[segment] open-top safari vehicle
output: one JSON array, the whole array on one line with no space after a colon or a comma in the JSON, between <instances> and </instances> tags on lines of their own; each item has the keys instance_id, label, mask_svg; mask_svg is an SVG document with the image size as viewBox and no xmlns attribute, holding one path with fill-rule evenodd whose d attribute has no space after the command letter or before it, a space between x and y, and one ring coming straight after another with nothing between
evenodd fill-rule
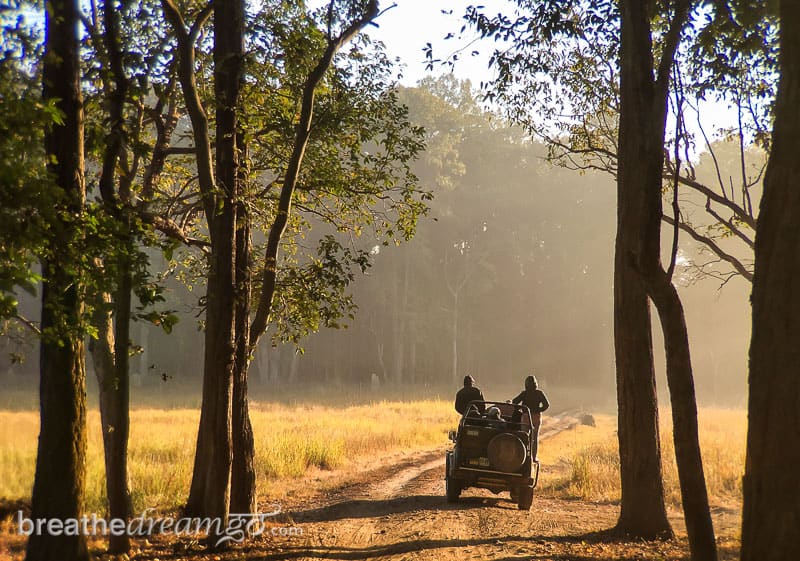
<instances>
[{"instance_id":1,"label":"open-top safari vehicle","mask_svg":"<svg viewBox=\"0 0 800 561\"><path fill-rule=\"evenodd\" d=\"M512 501L516 501L520 510L529 510L532 504L533 490L538 482L539 464L531 455L533 426L530 411L526 406L500 402L482 401L471 401L456 430L450 431L449 437L454 444L453 449L446 452L446 493L448 502L456 502L464 489L471 487L488 489L496 494L509 490Z\"/></svg>"}]
</instances>

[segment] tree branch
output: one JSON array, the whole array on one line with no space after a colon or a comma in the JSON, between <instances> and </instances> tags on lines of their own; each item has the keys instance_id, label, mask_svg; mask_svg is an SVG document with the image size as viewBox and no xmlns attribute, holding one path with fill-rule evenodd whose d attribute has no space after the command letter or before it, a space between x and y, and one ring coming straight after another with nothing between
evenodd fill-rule
<instances>
[{"instance_id":1,"label":"tree branch","mask_svg":"<svg viewBox=\"0 0 800 561\"><path fill-rule=\"evenodd\" d=\"M291 210L291 203L305 152L310 136L316 89L331 65L334 57L339 50L377 16L379 12L377 0L370 0L360 18L354 21L336 38L328 41L328 45L316 66L309 75L303 88L300 118L297 126L293 150L282 185L277 212L269 233L263 269L261 293L257 309L251 326L250 339L250 347L254 346L260 337L267 329L277 277L277 255L281 239L286 228Z\"/></svg>"},{"instance_id":2,"label":"tree branch","mask_svg":"<svg viewBox=\"0 0 800 561\"><path fill-rule=\"evenodd\" d=\"M734 225L733 221L724 219L712 208L709 200L707 198L707 202L705 208L707 212L719 222L725 225L728 229L730 231L739 238L752 249L754 249L754 242L742 232L739 228Z\"/></svg>"},{"instance_id":3,"label":"tree branch","mask_svg":"<svg viewBox=\"0 0 800 561\"><path fill-rule=\"evenodd\" d=\"M676 0L675 5L675 10L668 30L663 42L664 46L658 67L656 79L657 85L661 88L667 88L669 83L670 70L672 66L680 39L681 33L688 17L690 5L690 0Z\"/></svg>"},{"instance_id":4,"label":"tree branch","mask_svg":"<svg viewBox=\"0 0 800 561\"><path fill-rule=\"evenodd\" d=\"M724 251L712 238L702 235L697 232L691 227L683 222L678 223L679 228L688 234L696 241L705 245L715 254L723 260L727 262L741 275L751 283L753 279L753 274L744 266L740 260ZM674 226L676 222L670 217L664 214L661 219L669 225Z\"/></svg>"},{"instance_id":5,"label":"tree branch","mask_svg":"<svg viewBox=\"0 0 800 561\"><path fill-rule=\"evenodd\" d=\"M15 313L9 317L21 323L32 331L38 336L42 335L41 329L37 323L31 320L29 320L23 316L17 313Z\"/></svg>"},{"instance_id":6,"label":"tree branch","mask_svg":"<svg viewBox=\"0 0 800 561\"><path fill-rule=\"evenodd\" d=\"M182 228L170 219L165 217L153 214L141 209L138 214L141 219L146 223L151 225L156 229L172 239L179 241L185 245L199 248L206 254L210 246L210 242L187 236Z\"/></svg>"},{"instance_id":7,"label":"tree branch","mask_svg":"<svg viewBox=\"0 0 800 561\"><path fill-rule=\"evenodd\" d=\"M162 0L162 7L166 18L175 31L178 44L178 74L184 96L184 100L192 125L200 189L207 220L210 226L213 221L216 205L216 187L211 148L208 118L199 96L195 78L195 42L202 26L207 22L212 13L212 3L205 7L198 15L196 20L188 32L185 22L173 0Z\"/></svg>"},{"instance_id":8,"label":"tree branch","mask_svg":"<svg viewBox=\"0 0 800 561\"><path fill-rule=\"evenodd\" d=\"M746 210L726 197L720 195L698 181L677 174L679 183L689 187L705 196L709 199L724 206L733 211L736 217L753 229L756 230L756 220L746 212ZM672 173L668 173L664 175L665 179L674 180L676 174Z\"/></svg>"}]
</instances>

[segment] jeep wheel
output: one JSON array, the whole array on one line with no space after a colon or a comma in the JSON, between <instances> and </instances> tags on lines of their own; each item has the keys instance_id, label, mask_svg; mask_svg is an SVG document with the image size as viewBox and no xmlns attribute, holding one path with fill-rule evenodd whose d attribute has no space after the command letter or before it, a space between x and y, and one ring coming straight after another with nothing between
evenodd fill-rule
<instances>
[{"instance_id":1,"label":"jeep wheel","mask_svg":"<svg viewBox=\"0 0 800 561\"><path fill-rule=\"evenodd\" d=\"M532 504L533 494L533 487L526 486L518 488L518 510L530 510Z\"/></svg>"},{"instance_id":2,"label":"jeep wheel","mask_svg":"<svg viewBox=\"0 0 800 561\"><path fill-rule=\"evenodd\" d=\"M459 481L451 478L450 473L451 469L450 464L452 458L449 452L446 457L446 476L445 480L446 484L446 492L447 502L453 503L458 501L462 489Z\"/></svg>"},{"instance_id":3,"label":"jeep wheel","mask_svg":"<svg viewBox=\"0 0 800 561\"><path fill-rule=\"evenodd\" d=\"M446 492L447 502L452 503L457 502L460 496L461 490L461 485L459 481L451 478L448 475L446 478Z\"/></svg>"}]
</instances>

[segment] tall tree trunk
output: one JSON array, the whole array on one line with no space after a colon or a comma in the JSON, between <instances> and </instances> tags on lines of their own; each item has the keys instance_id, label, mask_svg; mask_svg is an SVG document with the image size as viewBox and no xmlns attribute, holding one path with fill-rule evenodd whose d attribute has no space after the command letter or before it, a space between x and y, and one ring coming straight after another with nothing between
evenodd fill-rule
<instances>
[{"instance_id":1,"label":"tall tree trunk","mask_svg":"<svg viewBox=\"0 0 800 561\"><path fill-rule=\"evenodd\" d=\"M626 220L618 220L614 282L614 325L618 411L618 431L621 484L621 509L617 529L625 534L646 539L672 536L672 530L667 518L663 486L656 387L653 360L649 304L640 277L624 257L637 229ZM621 217L628 201L620 193L619 210Z\"/></svg>"},{"instance_id":2,"label":"tall tree trunk","mask_svg":"<svg viewBox=\"0 0 800 561\"><path fill-rule=\"evenodd\" d=\"M222 527L226 525L229 509L232 454L231 418L235 346L234 339L234 301L235 217L234 185L236 178L236 99L225 101L226 87L238 88L238 78L231 80L224 67L227 63L240 64L237 58L223 56L230 27L227 6L219 0L199 12L193 24L187 25L173 0L161 0L163 11L175 34L178 45L178 75L193 133L199 185L211 242L207 291L202 404L191 486L185 511L187 515L217 518ZM217 106L217 166L225 170L215 174L211 148L208 118L200 98L195 77L195 42L212 12L215 16L215 94ZM217 532L225 528L220 527L209 533L209 541L213 546Z\"/></svg>"},{"instance_id":3,"label":"tall tree trunk","mask_svg":"<svg viewBox=\"0 0 800 561\"><path fill-rule=\"evenodd\" d=\"M236 186L238 180L237 113L242 67L243 39L243 14L241 2L214 1L214 43L216 118L216 184L219 195L219 211L209 218L212 247L207 296L203 399L192 483L187 509L188 513L218 518L226 525L230 506L231 474L233 458L232 429L233 383L236 350L235 333ZM215 543L217 535L209 535L209 543Z\"/></svg>"},{"instance_id":4,"label":"tall tree trunk","mask_svg":"<svg viewBox=\"0 0 800 561\"><path fill-rule=\"evenodd\" d=\"M42 261L43 286L41 327L44 334L40 348L40 431L32 499L32 519L78 519L82 516L85 482L86 433L85 359L81 324L83 311L74 251L81 234L75 219L82 211L85 197L83 143L83 122L78 39L79 7L76 0L55 0L45 2L45 55L43 65L43 100L55 100L64 120L47 128L45 134L45 151L60 199L56 204L58 214L51 228L49 257ZM88 559L86 538L82 534L53 536L46 533L30 535L26 553L26 561L80 561Z\"/></svg>"},{"instance_id":5,"label":"tall tree trunk","mask_svg":"<svg viewBox=\"0 0 800 561\"><path fill-rule=\"evenodd\" d=\"M211 264L208 281L202 406L191 488L186 510L190 516L206 516L220 518L225 524L229 510L232 455L232 428L231 424L234 358L234 323L235 291L232 268L234 255L233 245L235 216L234 207L230 198L225 197L221 212L214 217L212 232Z\"/></svg>"},{"instance_id":6,"label":"tall tree trunk","mask_svg":"<svg viewBox=\"0 0 800 561\"><path fill-rule=\"evenodd\" d=\"M650 22L651 13L646 4L630 1L622 2L620 90L621 94L619 187L621 199L623 190L633 203L631 222L637 225L634 242L623 249L627 254L617 257L632 263L624 265L636 269L648 294L658 309L665 341L667 375L673 414L673 433L683 506L692 560L716 561L717 555L700 450L694 387L687 331L682 305L669 273L665 272L661 264L662 182L664 143L669 77L681 32L688 18L689 1L674 1L671 25L663 38L662 54L658 66L654 68Z\"/></svg>"},{"instance_id":7,"label":"tall tree trunk","mask_svg":"<svg viewBox=\"0 0 800 561\"><path fill-rule=\"evenodd\" d=\"M243 134L237 130L237 143L239 162L236 185L237 211L235 272L236 294L235 323L236 340L233 388L232 426L233 432L233 448L231 500L231 512L238 514L251 514L256 512L257 505L254 437L249 413L248 392L248 378L251 359L250 332L251 291L252 281L250 272L251 250L251 220L246 206L248 178L247 149ZM240 35L237 45L242 48L236 54L239 59L239 75L242 70L241 66L244 46L244 3L237 0L235 17Z\"/></svg>"},{"instance_id":8,"label":"tall tree trunk","mask_svg":"<svg viewBox=\"0 0 800 561\"><path fill-rule=\"evenodd\" d=\"M750 354L747 455L743 488L744 494L741 560L746 561L787 561L796 559L800 550L800 487L797 480L797 467L800 463L800 347L800 195L800 159L797 154L800 143L800 114L797 110L800 100L800 5L796 2L780 1L780 80L776 102L772 149L765 175L755 245L755 271L752 296L753 318Z\"/></svg>"},{"instance_id":9,"label":"tall tree trunk","mask_svg":"<svg viewBox=\"0 0 800 561\"><path fill-rule=\"evenodd\" d=\"M233 433L233 453L231 499L231 512L239 514L256 513L256 487L254 437L250 419L247 392L247 383L250 360L249 334L251 283L249 271L250 241L249 217L244 204L239 203L237 215L239 225L236 232L236 276L237 294L235 314L236 330L236 357L234 374L232 423Z\"/></svg>"},{"instance_id":10,"label":"tall tree trunk","mask_svg":"<svg viewBox=\"0 0 800 561\"><path fill-rule=\"evenodd\" d=\"M645 6L633 1L621 1L620 102L617 236L615 250L614 293L614 326L618 406L618 433L621 468L621 510L617 528L625 534L646 539L673 535L666 514L661 463L657 398L652 346L651 321L647 294L643 281L630 257L642 254L641 233L645 225L644 188L641 178L648 175L648 160L642 158L643 128L651 119L647 100L652 94L652 61L642 61L641 57L650 56L649 19L641 17ZM642 37L642 25L647 26Z\"/></svg>"}]
</instances>

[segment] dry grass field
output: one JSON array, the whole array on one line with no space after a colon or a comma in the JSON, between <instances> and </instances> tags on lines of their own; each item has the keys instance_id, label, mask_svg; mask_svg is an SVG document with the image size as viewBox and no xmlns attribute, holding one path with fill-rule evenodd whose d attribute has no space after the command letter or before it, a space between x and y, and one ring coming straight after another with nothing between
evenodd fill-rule
<instances>
[{"instance_id":1,"label":"dry grass field","mask_svg":"<svg viewBox=\"0 0 800 561\"><path fill-rule=\"evenodd\" d=\"M597 427L579 426L555 436L540 452L543 463L560 466L557 476L544 482L541 491L551 496L597 501L616 502L620 499L618 447L616 437L616 419L607 415L600 415L596 417ZM700 409L699 416L701 443L707 484L712 501L717 504L738 503L741 497L741 482L744 471L746 432L746 413L740 410L722 409ZM669 504L677 507L680 503L680 491L672 437L670 416L665 414L661 419L662 458L666 498Z\"/></svg>"},{"instance_id":2,"label":"dry grass field","mask_svg":"<svg viewBox=\"0 0 800 561\"><path fill-rule=\"evenodd\" d=\"M310 468L332 469L343 466L349 459L381 453L426 448L441 444L456 420L451 403L443 401L416 401L412 402L376 402L368 405L343 407L303 405L289 406L271 403L252 404L252 422L254 427L259 488L265 489L282 479L302 476ZM173 511L186 499L190 482L199 411L187 409L160 410L156 409L134 409L131 414L131 430L129 467L135 512L147 507L163 511ZM38 431L38 413L31 411L0 411L0 500L27 499L32 488ZM89 411L89 435L87 467L87 512L103 512L105 499L102 444L98 411Z\"/></svg>"},{"instance_id":3,"label":"dry grass field","mask_svg":"<svg viewBox=\"0 0 800 561\"><path fill-rule=\"evenodd\" d=\"M580 425L575 415L546 416L539 453L543 468L532 511L519 511L506 497L469 489L456 506L444 502L443 451L447 445L446 432L458 422L449 399L422 401L387 400L361 405L297 402L290 405L264 402L253 404L252 418L255 431L259 494L263 504L280 503L287 513L282 522L302 529L302 537L288 540L259 539L221 555L211 554L195 541L182 542L168 535L137 542L130 559L172 558L193 561L268 559L368 559L444 561L470 559L585 559L638 561L689 560L679 504L679 492L668 418L662 418L665 481L670 517L679 537L666 542L630 542L607 537L606 531L615 524L619 494L615 417L595 414L596 426ZM136 407L132 412L130 466L135 512L148 508L168 515L176 512L187 497L199 411L192 408L154 409ZM738 559L741 482L744 451L746 416L739 410L704 409L700 416L703 450L721 561ZM38 414L32 410L0 411L0 506L6 505L6 515L24 506L31 488L35 461ZM89 415L90 431L86 512L102 513L105 509L99 414L93 409ZM23 559L25 538L17 535L9 517L0 521L0 559ZM96 554L102 553L105 540L96 536L89 545Z\"/></svg>"},{"instance_id":4,"label":"dry grass field","mask_svg":"<svg viewBox=\"0 0 800 561\"><path fill-rule=\"evenodd\" d=\"M281 481L303 476L309 469L331 470L344 467L354 459L371 457L375 454L431 448L445 443L447 430L455 426L457 418L449 401L374 402L367 405L342 407L301 404L290 406L273 403L255 403L252 407L259 489L281 486ZM140 409L132 410L130 450L130 472L135 511L146 507L172 512L184 501L188 493L199 412L193 409ZM542 462L557 468L543 481L540 490L546 496L612 502L619 500L618 464L615 418L598 414L596 427L580 426L553 436L541 450ZM743 472L746 416L739 410L703 409L700 414L703 453L710 495L719 502L737 501L741 493L741 477ZM12 500L28 498L32 486L38 428L38 413L31 411L0 411L0 499ZM105 499L99 412L90 410L87 495L87 511L103 512ZM679 505L680 497L668 415L662 418L662 441L667 500L672 504Z\"/></svg>"}]
</instances>

